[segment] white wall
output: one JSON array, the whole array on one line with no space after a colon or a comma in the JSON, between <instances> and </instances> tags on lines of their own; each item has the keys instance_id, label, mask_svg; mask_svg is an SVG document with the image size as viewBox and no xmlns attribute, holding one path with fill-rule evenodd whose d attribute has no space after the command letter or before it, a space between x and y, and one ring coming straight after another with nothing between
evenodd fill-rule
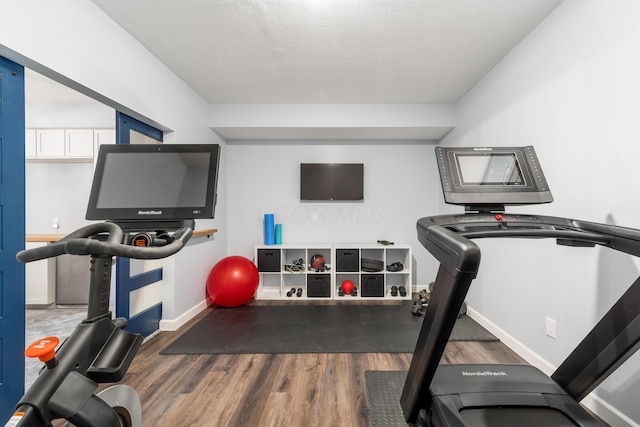
<instances>
[{"instance_id":1,"label":"white wall","mask_svg":"<svg viewBox=\"0 0 640 427\"><path fill-rule=\"evenodd\" d=\"M26 234L49 234L54 233L67 234L88 223L84 218L93 174L94 166L92 162L82 163L59 162L55 163L43 163L27 162L25 178L26 190ZM27 104L25 110L25 128L115 128L115 111L111 108L99 103L93 104ZM60 229L52 229L53 217L60 219Z\"/></svg>"},{"instance_id":2,"label":"white wall","mask_svg":"<svg viewBox=\"0 0 640 427\"><path fill-rule=\"evenodd\" d=\"M114 109L103 104L96 102L97 103L77 104L27 104L25 108L25 124L26 128L85 128L110 129L115 128L115 113Z\"/></svg>"},{"instance_id":3,"label":"white wall","mask_svg":"<svg viewBox=\"0 0 640 427\"><path fill-rule=\"evenodd\" d=\"M275 213L275 222L283 224L283 243L317 243L375 242L380 239L412 244L415 261L414 283L423 288L434 279L437 265L417 241L416 222L419 218L437 213L440 189L433 145L425 142L406 142L396 141L364 142L298 141L275 143L245 141L228 145L228 234L228 254L252 257L254 245L263 243L263 213ZM299 198L300 164L304 162L364 163L364 202L302 203ZM312 213L317 214L317 221L312 221Z\"/></svg>"},{"instance_id":4,"label":"white wall","mask_svg":"<svg viewBox=\"0 0 640 427\"><path fill-rule=\"evenodd\" d=\"M27 163L25 176L26 192L26 234L67 234L90 222L84 219L93 175L93 163ZM55 230L52 226L53 218L59 219L60 228Z\"/></svg>"},{"instance_id":5,"label":"white wall","mask_svg":"<svg viewBox=\"0 0 640 427\"><path fill-rule=\"evenodd\" d=\"M640 181L637 174L640 149L637 139L638 100L640 96L640 26L640 3L633 0L606 2L595 0L566 0L458 103L458 127L444 139L443 145L497 146L534 144L555 199L550 205L509 210L532 212L640 227L638 194ZM484 253L479 275L470 292L469 305L553 366L557 366L593 325L596 319L638 274L638 263L629 256L609 253L605 249L565 248L545 241L478 241ZM619 417L630 423L640 423L640 407L637 402L640 385L640 357L636 355L598 389L596 403L612 406ZM544 335L546 315L557 320L557 340Z\"/></svg>"},{"instance_id":6,"label":"white wall","mask_svg":"<svg viewBox=\"0 0 640 427\"><path fill-rule=\"evenodd\" d=\"M0 55L26 66L55 80L60 81L98 100L111 108L119 110L165 131L165 143L225 143L207 126L208 104L132 37L118 26L90 1L66 0L51 2L44 0L26 0L18 2L1 1L2 15L8 17L0 27ZM164 302L167 312L180 314L189 311L193 307L180 305L203 297L204 284L201 280L201 274L182 267L186 260L173 257L165 261L171 265L167 272L180 272L180 284L176 287L177 276L165 273L164 280L165 291L169 295ZM198 221L198 228L214 228L225 230L226 217L224 173L222 170L216 220ZM225 234L203 244L212 258L219 259L226 253ZM179 292L180 298L170 298Z\"/></svg>"}]
</instances>

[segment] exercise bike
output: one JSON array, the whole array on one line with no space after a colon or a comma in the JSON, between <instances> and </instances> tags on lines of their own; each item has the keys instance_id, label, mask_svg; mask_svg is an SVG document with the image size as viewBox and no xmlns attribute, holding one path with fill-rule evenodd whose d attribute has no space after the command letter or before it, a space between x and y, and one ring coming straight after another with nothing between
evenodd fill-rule
<instances>
[{"instance_id":1,"label":"exercise bike","mask_svg":"<svg viewBox=\"0 0 640 427\"><path fill-rule=\"evenodd\" d=\"M216 144L132 145L102 145L98 155L85 219L105 221L80 228L59 241L47 246L22 251L17 254L17 260L24 263L63 255L90 255L90 284L87 316L57 350L58 338L47 337L27 347L26 355L40 359L45 365L35 382L19 401L14 414L4 427L34 427L51 426L54 420L66 420L76 427L140 427L142 418L140 400L135 390L125 385L113 385L97 393L100 384L116 383L124 377L143 340L143 336L125 330L127 319L114 318L109 310L111 275L114 257L119 257L145 260L166 258L180 251L192 236L196 219L214 219L220 146Z\"/></svg>"},{"instance_id":2,"label":"exercise bike","mask_svg":"<svg viewBox=\"0 0 640 427\"><path fill-rule=\"evenodd\" d=\"M195 221L185 220L182 227L172 234L157 233L158 237L153 239L154 246L141 246L140 238L148 239L149 233L145 233L139 237L127 238L119 225L109 222L89 225L48 246L21 251L16 258L21 262L30 262L66 254L90 256L90 286L87 316L55 352L58 341L56 337L48 337L34 343L27 348L26 355L40 359L45 365L34 383L18 403L14 414L6 426L25 427L50 426L53 420L63 419L79 427L141 427L141 403L135 390L125 385L113 385L96 394L99 384L119 382L124 376L144 339L141 335L126 331L127 320L123 318L113 318L109 308L109 300L112 264L114 257L124 257L137 259L161 259L177 253L192 236Z\"/></svg>"}]
</instances>

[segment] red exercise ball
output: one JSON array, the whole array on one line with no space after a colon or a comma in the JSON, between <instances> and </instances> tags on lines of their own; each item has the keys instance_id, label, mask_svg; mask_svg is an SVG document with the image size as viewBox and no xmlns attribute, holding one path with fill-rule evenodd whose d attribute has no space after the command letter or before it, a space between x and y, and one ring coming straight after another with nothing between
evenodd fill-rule
<instances>
[{"instance_id":1,"label":"red exercise ball","mask_svg":"<svg viewBox=\"0 0 640 427\"><path fill-rule=\"evenodd\" d=\"M229 256L219 261L212 269L209 274L206 285L208 296L218 305L224 307L237 307L248 303L254 296L257 290L259 282L259 274L257 268L253 262L246 257L238 256Z\"/></svg>"},{"instance_id":2,"label":"red exercise ball","mask_svg":"<svg viewBox=\"0 0 640 427\"><path fill-rule=\"evenodd\" d=\"M355 287L354 283L350 280L346 280L342 283L341 287L345 294L350 294L353 290Z\"/></svg>"}]
</instances>

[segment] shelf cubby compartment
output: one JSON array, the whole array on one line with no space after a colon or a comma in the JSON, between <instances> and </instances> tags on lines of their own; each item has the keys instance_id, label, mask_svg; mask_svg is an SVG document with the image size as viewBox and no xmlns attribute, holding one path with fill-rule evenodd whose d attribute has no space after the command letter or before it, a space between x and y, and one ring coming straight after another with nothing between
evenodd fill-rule
<instances>
[{"instance_id":1,"label":"shelf cubby compartment","mask_svg":"<svg viewBox=\"0 0 640 427\"><path fill-rule=\"evenodd\" d=\"M387 266L391 265L395 263L400 263L404 266L403 271L406 271L410 266L410 253L409 249L405 248L387 248L385 252L385 270L387 270Z\"/></svg>"},{"instance_id":2,"label":"shelf cubby compartment","mask_svg":"<svg viewBox=\"0 0 640 427\"><path fill-rule=\"evenodd\" d=\"M335 269L336 273L349 272L358 272L360 269L360 250L356 248L357 249L336 249L336 254Z\"/></svg>"},{"instance_id":3,"label":"shelf cubby compartment","mask_svg":"<svg viewBox=\"0 0 640 427\"><path fill-rule=\"evenodd\" d=\"M363 265L363 260L379 261L382 266L381 271L384 269L384 248L362 248L360 251L361 256L360 259L360 270L365 271L365 265Z\"/></svg>"},{"instance_id":4,"label":"shelf cubby compartment","mask_svg":"<svg viewBox=\"0 0 640 427\"><path fill-rule=\"evenodd\" d=\"M257 298L264 299L280 299L282 296L282 277L280 273L259 272L260 281L257 293Z\"/></svg>"},{"instance_id":5,"label":"shelf cubby compartment","mask_svg":"<svg viewBox=\"0 0 640 427\"><path fill-rule=\"evenodd\" d=\"M360 289L360 276L357 272L355 273L343 273L335 272L335 294L336 298L342 299L343 298L350 299L359 297ZM340 295L341 286L346 280L350 280L354 284L356 291L355 295L348 294Z\"/></svg>"},{"instance_id":6,"label":"shelf cubby compartment","mask_svg":"<svg viewBox=\"0 0 640 427\"><path fill-rule=\"evenodd\" d=\"M268 248L263 249L257 249L257 267L259 272L280 272L282 268L281 259L281 252L279 248Z\"/></svg>"},{"instance_id":7,"label":"shelf cubby compartment","mask_svg":"<svg viewBox=\"0 0 640 427\"><path fill-rule=\"evenodd\" d=\"M320 273L327 272L331 271L332 265L332 247L319 247L315 248L307 248L307 257L306 262L307 270L309 274L314 273ZM317 271L313 267L311 263L313 258L318 255L323 257L324 261L325 271Z\"/></svg>"},{"instance_id":8,"label":"shelf cubby compartment","mask_svg":"<svg viewBox=\"0 0 640 427\"><path fill-rule=\"evenodd\" d=\"M298 299L306 297L306 275L302 273L287 273L282 276L283 280L282 291L282 295L288 299Z\"/></svg>"},{"instance_id":9,"label":"shelf cubby compartment","mask_svg":"<svg viewBox=\"0 0 640 427\"><path fill-rule=\"evenodd\" d=\"M315 274L308 274L307 279L306 294L307 298L333 298L331 283L331 275L326 273L317 273Z\"/></svg>"},{"instance_id":10,"label":"shelf cubby compartment","mask_svg":"<svg viewBox=\"0 0 640 427\"><path fill-rule=\"evenodd\" d=\"M283 274L304 274L307 268L306 257L306 252L304 248L292 248L288 249L283 249L282 252L283 259L282 260L282 268Z\"/></svg>"},{"instance_id":11,"label":"shelf cubby compartment","mask_svg":"<svg viewBox=\"0 0 640 427\"><path fill-rule=\"evenodd\" d=\"M368 273L361 275L361 286L359 294L360 294L362 298L380 298L385 297L385 274Z\"/></svg>"},{"instance_id":12,"label":"shelf cubby compartment","mask_svg":"<svg viewBox=\"0 0 640 427\"><path fill-rule=\"evenodd\" d=\"M385 296L394 299L403 299L406 297L411 297L411 288L409 280L409 273L389 273L385 274ZM405 291L404 297L401 292L401 286ZM394 296L394 286L396 291Z\"/></svg>"}]
</instances>

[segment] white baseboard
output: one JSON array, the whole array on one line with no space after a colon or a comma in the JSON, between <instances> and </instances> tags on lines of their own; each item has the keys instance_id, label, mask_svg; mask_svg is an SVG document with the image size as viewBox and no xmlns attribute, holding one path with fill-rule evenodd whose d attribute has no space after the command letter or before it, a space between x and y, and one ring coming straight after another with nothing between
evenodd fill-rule
<instances>
[{"instance_id":1,"label":"white baseboard","mask_svg":"<svg viewBox=\"0 0 640 427\"><path fill-rule=\"evenodd\" d=\"M495 336L528 363L550 376L557 369L554 366L500 328L491 322L472 308L467 306L467 315ZM638 427L638 424L634 422L597 396L591 393L580 402L603 420L612 426L623 426Z\"/></svg>"},{"instance_id":2,"label":"white baseboard","mask_svg":"<svg viewBox=\"0 0 640 427\"><path fill-rule=\"evenodd\" d=\"M145 343L147 342L156 336L160 331L161 330L157 330L151 333L151 334L147 336L143 339L143 343Z\"/></svg>"},{"instance_id":3,"label":"white baseboard","mask_svg":"<svg viewBox=\"0 0 640 427\"><path fill-rule=\"evenodd\" d=\"M207 304L206 299L202 301L175 319L162 319L159 324L159 331L175 331L186 323L202 311L207 308Z\"/></svg>"},{"instance_id":4,"label":"white baseboard","mask_svg":"<svg viewBox=\"0 0 640 427\"><path fill-rule=\"evenodd\" d=\"M592 393L585 397L581 402L582 404L600 417L611 426L620 426L639 427L640 425L629 418L600 398Z\"/></svg>"}]
</instances>

